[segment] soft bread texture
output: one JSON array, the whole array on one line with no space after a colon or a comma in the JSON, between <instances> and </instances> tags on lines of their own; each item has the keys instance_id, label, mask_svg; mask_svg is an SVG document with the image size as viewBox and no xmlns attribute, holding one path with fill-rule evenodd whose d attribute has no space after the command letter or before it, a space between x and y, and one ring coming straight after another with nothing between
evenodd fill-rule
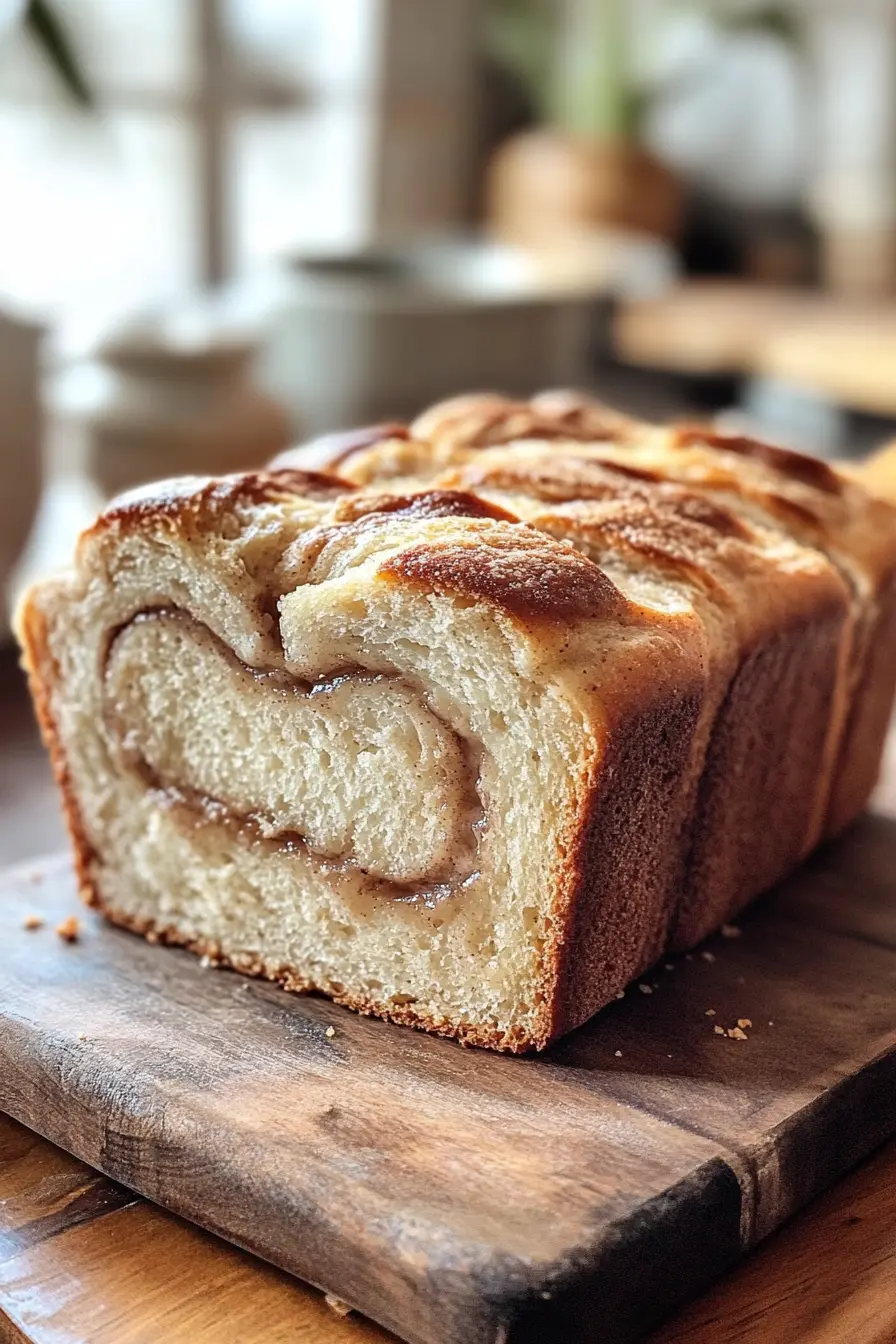
<instances>
[{"instance_id":1,"label":"soft bread texture","mask_svg":"<svg viewBox=\"0 0 896 1344\"><path fill-rule=\"evenodd\" d=\"M501 1050L537 1049L592 1015L670 946L691 947L861 810L877 772L896 670L896 510L846 476L808 458L692 426L665 430L635 422L573 393L547 393L527 404L490 396L460 398L429 411L409 428L393 424L323 440L276 460L266 474L168 483L116 502L81 539L73 573L35 586L20 609L19 628L38 713L63 792L84 895L117 923L301 990L317 989L355 1008Z\"/></svg>"}]
</instances>

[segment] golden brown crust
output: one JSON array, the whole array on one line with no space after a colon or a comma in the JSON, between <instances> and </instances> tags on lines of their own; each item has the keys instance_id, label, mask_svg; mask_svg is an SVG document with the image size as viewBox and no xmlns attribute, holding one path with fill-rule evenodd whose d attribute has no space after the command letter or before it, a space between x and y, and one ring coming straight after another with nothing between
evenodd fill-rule
<instances>
[{"instance_id":1,"label":"golden brown crust","mask_svg":"<svg viewBox=\"0 0 896 1344\"><path fill-rule=\"evenodd\" d=\"M327 516L327 520L309 529L284 554L280 570L293 583L301 575L307 580L315 566L325 558L329 548L340 548L362 535L380 532L387 534L394 523L443 518L468 518L472 524L482 521L519 522L516 516L468 492L436 489L414 495L377 492L363 492L341 498Z\"/></svg>"},{"instance_id":2,"label":"golden brown crust","mask_svg":"<svg viewBox=\"0 0 896 1344\"><path fill-rule=\"evenodd\" d=\"M267 471L220 481L188 481L114 503L90 533L169 522L173 528L203 530L232 508L303 497L326 504L325 523L301 534L286 557L304 565L303 582L329 545L348 548L360 535L426 519L470 519L463 539L413 541L379 563L378 579L493 607L560 640L579 619L638 624L667 654L629 683L620 664L600 664L605 737L579 784L580 816L558 840L557 895L543 952L535 1027L501 1032L486 1024L436 1019L409 1003L379 1002L332 982L314 983L290 968L225 954L219 946L150 921L136 921L103 902L101 864L88 845L52 711L50 689L56 679L45 621L35 605L27 606L21 624L36 707L63 796L84 894L114 921L301 990L318 990L355 1009L479 1045L514 1051L537 1048L590 1016L669 942L687 948L799 861L820 833L819 804L832 784L832 763L839 748L828 826L836 831L861 807L873 782L896 678L896 512L823 463L749 438L689 425L664 433L615 415L576 394L550 393L527 403L491 395L463 398L435 407L411 426L378 426L317 445L323 465L341 464L379 489L360 490L345 480L304 468L310 459L286 454ZM676 640L675 617L629 602L591 556L612 557L622 573L670 575L694 601ZM714 701L707 691L717 650L709 638L703 663L685 626L709 609L736 650L717 660L726 669ZM687 751L709 703L713 712L696 804L683 798ZM383 484L406 471L419 472L429 487L388 493ZM680 885L663 887L655 868L678 855ZM850 695L854 707L842 740L832 730ZM796 538L787 561L762 536ZM788 569L800 545L812 563ZM826 555L853 584L850 595ZM860 634L848 635L850 603Z\"/></svg>"},{"instance_id":3,"label":"golden brown crust","mask_svg":"<svg viewBox=\"0 0 896 1344\"><path fill-rule=\"evenodd\" d=\"M680 518L709 528L720 536L748 541L753 539L753 531L728 508L684 486L663 480L659 473L633 469L614 461L601 461L572 456L567 445L551 449L540 456L524 456L512 449L492 451L462 465L442 472L438 478L440 485L521 494L549 503L563 503L585 501L606 501L620 507L628 501L652 509L660 526L668 519Z\"/></svg>"},{"instance_id":4,"label":"golden brown crust","mask_svg":"<svg viewBox=\"0 0 896 1344\"><path fill-rule=\"evenodd\" d=\"M412 423L411 432L414 438L427 441L439 447L482 449L524 440L577 440L595 442L604 439L620 442L635 431L637 423L582 395L571 391L544 392L530 401L514 400L495 393L474 394L450 399L433 406Z\"/></svg>"},{"instance_id":5,"label":"golden brown crust","mask_svg":"<svg viewBox=\"0 0 896 1344\"><path fill-rule=\"evenodd\" d=\"M867 644L834 774L834 781L825 829L826 836L836 837L856 818L865 806L878 778L896 690L896 571L881 586L877 594L877 616L867 631Z\"/></svg>"},{"instance_id":6,"label":"golden brown crust","mask_svg":"<svg viewBox=\"0 0 896 1344\"><path fill-rule=\"evenodd\" d=\"M572 390L545 391L530 401L516 401L495 393L472 394L443 401L427 411L409 427L399 423L385 423L320 437L275 457L270 469L283 466L331 471L341 469L358 484L411 476L430 467L435 457L444 462L456 454L474 455L477 451L522 440L596 442L601 441L626 442L641 428L638 422Z\"/></svg>"},{"instance_id":7,"label":"golden brown crust","mask_svg":"<svg viewBox=\"0 0 896 1344\"><path fill-rule=\"evenodd\" d=\"M677 491L674 500L669 496L670 506L675 514L682 519L710 529L720 537L747 542L755 540L755 533L747 524L729 509L706 497L684 490Z\"/></svg>"},{"instance_id":8,"label":"golden brown crust","mask_svg":"<svg viewBox=\"0 0 896 1344\"><path fill-rule=\"evenodd\" d=\"M752 459L796 481L827 494L838 495L842 493L843 482L834 470L822 460L746 436L719 432L708 427L683 425L673 431L673 444L680 447L701 446L719 449Z\"/></svg>"},{"instance_id":9,"label":"golden brown crust","mask_svg":"<svg viewBox=\"0 0 896 1344\"><path fill-rule=\"evenodd\" d=\"M279 502L293 496L323 501L340 497L353 488L351 483L333 474L272 465L263 473L258 473L243 479L238 488L237 497L252 503Z\"/></svg>"},{"instance_id":10,"label":"golden brown crust","mask_svg":"<svg viewBox=\"0 0 896 1344\"><path fill-rule=\"evenodd\" d=\"M71 839L78 887L87 904L97 905L91 870L97 857L87 837L65 751L52 708L51 688L59 683L59 671L50 648L46 619L32 595L27 595L18 615L17 633L22 649L22 663L26 672L41 736L49 756L54 777L60 792L65 823Z\"/></svg>"},{"instance_id":11,"label":"golden brown crust","mask_svg":"<svg viewBox=\"0 0 896 1344\"><path fill-rule=\"evenodd\" d=\"M191 937L172 925L165 925L153 919L137 919L105 902L93 885L89 902L112 923L154 942L183 948L198 956L209 958L216 966L229 968L242 974L274 982L291 992L302 994L318 993L365 1016L372 1016L400 1025L409 1026L458 1041L463 1046L487 1048L510 1053L524 1053L543 1048L551 1038L547 1025L537 1034L528 1034L518 1027L503 1031L493 1026L462 1021L452 1022L417 1009L413 1005L382 1001L352 993L339 983L324 979L318 981L298 974L293 968L269 965L256 956L226 954L218 942L200 937Z\"/></svg>"},{"instance_id":12,"label":"golden brown crust","mask_svg":"<svg viewBox=\"0 0 896 1344\"><path fill-rule=\"evenodd\" d=\"M585 795L581 820L565 861L571 895L568 904L554 912L559 935L555 968L557 992L552 1001L551 1038L579 1026L617 995L618 990L653 963L667 946L684 875L685 853L680 844L680 828L688 810L685 797L693 736L703 707L706 686L697 669L683 666L673 687L660 674L653 685L639 688L628 705L622 704L608 727L599 781ZM661 879L670 852L681 854L678 870ZM666 893L662 906L655 906L657 888Z\"/></svg>"},{"instance_id":13,"label":"golden brown crust","mask_svg":"<svg viewBox=\"0 0 896 1344\"><path fill-rule=\"evenodd\" d=\"M551 543L535 531L521 529L515 536L499 535L466 543L423 543L407 548L379 566L378 577L436 592L488 602L522 621L561 623L576 619L624 617L630 605L600 568L578 552Z\"/></svg>"},{"instance_id":14,"label":"golden brown crust","mask_svg":"<svg viewBox=\"0 0 896 1344\"><path fill-rule=\"evenodd\" d=\"M634 490L627 476L610 464L582 460L557 448L536 459L522 457L510 447L483 454L456 467L446 469L438 478L441 485L471 490L482 489L529 495L549 502L561 502L577 499L611 499L628 490L631 494Z\"/></svg>"},{"instance_id":15,"label":"golden brown crust","mask_svg":"<svg viewBox=\"0 0 896 1344\"><path fill-rule=\"evenodd\" d=\"M328 471L345 463L353 456L386 441L408 439L411 433L406 425L396 422L387 422L322 436L287 450L275 457L267 467L270 472L288 469Z\"/></svg>"},{"instance_id":16,"label":"golden brown crust","mask_svg":"<svg viewBox=\"0 0 896 1344\"><path fill-rule=\"evenodd\" d=\"M546 511L534 517L533 525L556 536L573 538L593 551L604 551L617 557L648 560L659 568L677 572L712 590L722 599L727 591L719 576L720 548L716 531L671 511L663 513L645 501L625 500L600 510L588 503L559 512ZM736 548L736 554L745 571L757 565L756 557L747 546Z\"/></svg>"},{"instance_id":17,"label":"golden brown crust","mask_svg":"<svg viewBox=\"0 0 896 1344\"><path fill-rule=\"evenodd\" d=\"M690 831L687 881L683 886L672 937L674 947L683 951L695 945L755 897L779 881L799 863L819 838L819 797L823 806L828 790L817 785L829 778L834 763L828 734L832 707L842 694L838 682L842 675L841 653L845 616L844 605L819 594L818 602L745 651L727 691L713 727Z\"/></svg>"},{"instance_id":18,"label":"golden brown crust","mask_svg":"<svg viewBox=\"0 0 896 1344\"><path fill-rule=\"evenodd\" d=\"M237 506L284 502L297 497L318 501L335 499L355 490L352 484L337 477L316 472L279 468L224 478L186 477L151 483L113 499L79 538L79 550L94 539L113 531L140 531L155 523L169 524L172 528L188 524L198 530L218 525L222 516Z\"/></svg>"},{"instance_id":19,"label":"golden brown crust","mask_svg":"<svg viewBox=\"0 0 896 1344\"><path fill-rule=\"evenodd\" d=\"M369 491L342 498L333 509L332 518L335 523L351 523L363 517L389 515L409 519L463 517L509 522L519 522L516 515L469 492L439 488L411 494L406 492L394 494Z\"/></svg>"},{"instance_id":20,"label":"golden brown crust","mask_svg":"<svg viewBox=\"0 0 896 1344\"><path fill-rule=\"evenodd\" d=\"M644 430L645 423L620 411L577 389L549 389L535 395L530 403L535 412L556 422L571 437L587 442L593 442L605 439L622 442Z\"/></svg>"}]
</instances>

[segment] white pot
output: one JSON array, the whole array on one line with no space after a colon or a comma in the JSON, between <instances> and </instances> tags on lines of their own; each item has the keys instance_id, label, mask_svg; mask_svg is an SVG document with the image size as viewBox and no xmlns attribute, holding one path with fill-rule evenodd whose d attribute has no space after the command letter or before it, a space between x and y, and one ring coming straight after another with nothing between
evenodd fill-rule
<instances>
[{"instance_id":1,"label":"white pot","mask_svg":"<svg viewBox=\"0 0 896 1344\"><path fill-rule=\"evenodd\" d=\"M0 637L5 641L8 630L6 591L10 575L27 539L36 512L41 486L41 416L39 376L39 349L42 332L39 327L0 312L0 473Z\"/></svg>"},{"instance_id":2,"label":"white pot","mask_svg":"<svg viewBox=\"0 0 896 1344\"><path fill-rule=\"evenodd\" d=\"M498 245L461 242L418 244L361 255L304 260L280 272L273 287L258 375L311 435L362 423L412 417L422 406L463 390L492 389L519 395L550 385L577 385L588 380L588 359L598 299L665 288L675 274L671 249L657 241L607 235L588 254L563 264Z\"/></svg>"},{"instance_id":3,"label":"white pot","mask_svg":"<svg viewBox=\"0 0 896 1344\"><path fill-rule=\"evenodd\" d=\"M189 333L186 340L173 320L131 327L103 343L94 360L69 374L60 398L60 411L67 421L82 428L86 474L106 498L151 480L180 475L216 475L259 467L290 443L291 431L288 417L278 403L255 385L252 375L253 341L209 328Z\"/></svg>"}]
</instances>

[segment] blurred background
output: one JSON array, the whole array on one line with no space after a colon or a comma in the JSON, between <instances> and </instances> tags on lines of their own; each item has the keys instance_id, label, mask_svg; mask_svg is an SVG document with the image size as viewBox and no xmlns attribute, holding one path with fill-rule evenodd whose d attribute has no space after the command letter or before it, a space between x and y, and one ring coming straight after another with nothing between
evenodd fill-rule
<instances>
[{"instance_id":1,"label":"blurred background","mask_svg":"<svg viewBox=\"0 0 896 1344\"><path fill-rule=\"evenodd\" d=\"M13 595L35 572L67 561L76 533L109 496L149 478L251 467L303 435L410 415L434 399L476 387L522 395L547 386L577 385L644 417L710 417L825 456L854 456L896 432L896 0L790 0L782 5L731 0L0 0L0 594ZM0 603L0 858L10 860L60 845L59 815Z\"/></svg>"},{"instance_id":2,"label":"blurred background","mask_svg":"<svg viewBox=\"0 0 896 1344\"><path fill-rule=\"evenodd\" d=\"M0 577L14 586L69 554L74 534L104 498L148 478L255 465L294 439L371 420L407 417L431 400L471 387L525 393L550 385L579 385L646 417L701 414L828 456L853 455L891 434L896 423L896 0L332 0L0 0Z\"/></svg>"}]
</instances>

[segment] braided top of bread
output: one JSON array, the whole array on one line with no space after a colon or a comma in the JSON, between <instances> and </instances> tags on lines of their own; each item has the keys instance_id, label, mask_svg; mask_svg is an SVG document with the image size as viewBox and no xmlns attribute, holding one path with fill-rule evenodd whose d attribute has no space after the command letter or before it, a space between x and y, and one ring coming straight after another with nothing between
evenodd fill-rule
<instances>
[{"instance_id":1,"label":"braided top of bread","mask_svg":"<svg viewBox=\"0 0 896 1344\"><path fill-rule=\"evenodd\" d=\"M284 454L271 465L274 471L308 468L337 472L365 497L372 488L399 490L406 494L432 486L472 496L577 545L585 541L705 575L720 556L746 564L746 550L768 550L771 537L788 538L828 556L854 590L880 583L892 569L896 508L867 492L855 478L818 459L761 441L696 424L661 427L627 417L580 393L550 390L524 402L490 393L461 396L435 405L408 426L388 424L328 437ZM369 507L359 500L352 509Z\"/></svg>"}]
</instances>

